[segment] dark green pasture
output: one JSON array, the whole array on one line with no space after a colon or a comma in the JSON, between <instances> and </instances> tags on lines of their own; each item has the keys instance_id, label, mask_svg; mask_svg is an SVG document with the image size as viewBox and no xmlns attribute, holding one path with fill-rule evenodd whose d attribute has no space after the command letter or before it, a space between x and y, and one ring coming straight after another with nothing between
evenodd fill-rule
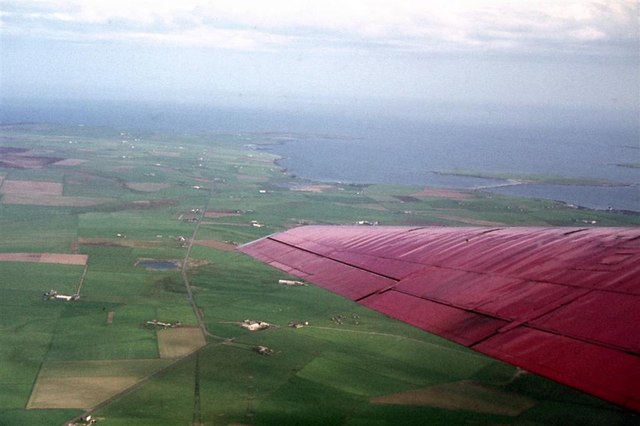
<instances>
[{"instance_id":1,"label":"dark green pasture","mask_svg":"<svg viewBox=\"0 0 640 426\"><path fill-rule=\"evenodd\" d=\"M273 143L274 135L251 134L230 135L184 136L124 132L116 129L45 125L1 126L0 146L37 149L52 157L74 161L35 168L0 168L0 179L62 183L64 197L92 197L109 199L90 206L17 204L0 191L0 253L59 253L88 254L88 266L0 262L0 425L61 425L84 412L77 409L26 409L37 378L51 374L90 377L120 375L133 371L144 380L93 410L101 425L189 425L193 422L211 425L412 425L567 425L638 424L637 415L537 376L516 374L516 369L372 311L314 286L288 287L277 283L288 276L229 248L300 224L353 224L361 220L390 225L498 226L503 225L568 226L640 226L640 215L571 208L560 203L469 192L460 197L420 195L422 188L409 186L332 184L316 193L307 188L312 184L287 175L274 162L277 157L255 146ZM146 323L152 320L205 328L207 346L184 358L160 359L156 327ZM453 386L456 406L375 403L374 398L440 386ZM149 270L135 265L140 260L166 260L186 265L186 270ZM71 295L81 286L79 301L43 300L42 294L52 289ZM269 322L270 329L250 332L239 324L246 319ZM486 409L495 405L518 408L510 416ZM192 236L201 241L226 245L215 248L188 244ZM238 214L203 217L204 210ZM301 329L287 326L293 320L310 323ZM261 356L255 348L267 346L274 354ZM105 361L98 370L89 368L96 361ZM464 402L468 394L476 404Z\"/></svg>"}]
</instances>

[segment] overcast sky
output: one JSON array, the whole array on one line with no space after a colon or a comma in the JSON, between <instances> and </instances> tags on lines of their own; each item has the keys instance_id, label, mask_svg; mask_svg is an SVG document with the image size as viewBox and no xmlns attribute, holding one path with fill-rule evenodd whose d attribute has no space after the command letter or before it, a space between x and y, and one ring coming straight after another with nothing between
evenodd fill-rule
<instances>
[{"instance_id":1,"label":"overcast sky","mask_svg":"<svg viewBox=\"0 0 640 426\"><path fill-rule=\"evenodd\" d=\"M31 97L125 99L196 102L218 101L297 102L399 102L404 100L437 104L484 104L615 108L638 111L640 50L637 0L528 1L472 0L465 1L355 0L210 0L0 0L0 90L3 97Z\"/></svg>"}]
</instances>

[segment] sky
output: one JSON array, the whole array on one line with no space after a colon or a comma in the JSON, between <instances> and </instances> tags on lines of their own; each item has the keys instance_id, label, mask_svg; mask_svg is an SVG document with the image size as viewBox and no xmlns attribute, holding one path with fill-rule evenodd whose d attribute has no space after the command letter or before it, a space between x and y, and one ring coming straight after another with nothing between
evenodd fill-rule
<instances>
[{"instance_id":1,"label":"sky","mask_svg":"<svg viewBox=\"0 0 640 426\"><path fill-rule=\"evenodd\" d=\"M368 103L383 105L487 105L610 109L636 113L640 110L640 48L637 0L540 0L532 1L474 0L422 1L400 0L211 0L0 0L0 100L11 98L104 99L164 102L290 104L358 105Z\"/></svg>"}]
</instances>

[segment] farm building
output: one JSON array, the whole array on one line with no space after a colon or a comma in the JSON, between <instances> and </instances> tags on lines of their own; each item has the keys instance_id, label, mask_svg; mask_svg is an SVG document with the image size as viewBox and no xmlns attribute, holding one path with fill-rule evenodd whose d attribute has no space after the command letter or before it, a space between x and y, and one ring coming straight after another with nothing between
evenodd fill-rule
<instances>
[{"instance_id":1,"label":"farm building","mask_svg":"<svg viewBox=\"0 0 640 426\"><path fill-rule=\"evenodd\" d=\"M266 329L270 327L271 326L269 323L261 321L256 321L247 319L243 321L240 325L245 328L246 328L251 331L256 331Z\"/></svg>"}]
</instances>

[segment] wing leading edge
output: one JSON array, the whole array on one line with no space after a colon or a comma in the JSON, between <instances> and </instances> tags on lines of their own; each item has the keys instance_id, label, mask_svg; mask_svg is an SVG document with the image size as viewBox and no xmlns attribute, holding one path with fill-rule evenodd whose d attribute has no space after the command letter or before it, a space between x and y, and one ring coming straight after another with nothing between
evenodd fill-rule
<instances>
[{"instance_id":1,"label":"wing leading edge","mask_svg":"<svg viewBox=\"0 0 640 426\"><path fill-rule=\"evenodd\" d=\"M489 228L306 226L276 234L242 246L240 250L271 265L380 312L478 351L633 410L640 412L640 228Z\"/></svg>"}]
</instances>

